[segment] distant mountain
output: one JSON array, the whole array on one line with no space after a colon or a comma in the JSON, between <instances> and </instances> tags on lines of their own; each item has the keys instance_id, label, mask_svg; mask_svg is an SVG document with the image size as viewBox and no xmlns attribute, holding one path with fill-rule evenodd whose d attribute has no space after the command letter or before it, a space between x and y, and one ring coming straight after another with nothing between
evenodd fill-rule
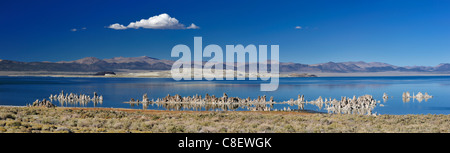
<instances>
[{"instance_id":1,"label":"distant mountain","mask_svg":"<svg viewBox=\"0 0 450 153\"><path fill-rule=\"evenodd\" d=\"M95 57L86 57L78 60L66 62L65 61L57 62L58 63L64 63L69 64L67 63L71 64L69 63L83 64L90 65L101 61L101 60Z\"/></svg>"},{"instance_id":2,"label":"distant mountain","mask_svg":"<svg viewBox=\"0 0 450 153\"><path fill-rule=\"evenodd\" d=\"M356 72L363 71L364 69L359 67L354 64L347 64L341 63L327 62L329 63L318 64L317 66L320 70L330 72Z\"/></svg>"},{"instance_id":3,"label":"distant mountain","mask_svg":"<svg viewBox=\"0 0 450 153\"><path fill-rule=\"evenodd\" d=\"M158 63L162 63L170 65L174 64L173 63L173 61L167 60L161 60L159 59L146 56L143 56L139 57L116 57L109 59L105 59L101 60L95 57L88 57L73 61L61 61L56 63L71 63L84 64L91 65L99 62L114 63L118 64L127 63L137 63L135 62L141 63L154 64Z\"/></svg>"},{"instance_id":4,"label":"distant mountain","mask_svg":"<svg viewBox=\"0 0 450 153\"><path fill-rule=\"evenodd\" d=\"M392 67L396 68L396 66L385 63L377 62L372 62L368 63L361 61L357 61L359 62L342 62L342 64L351 65L355 65L361 68L379 67Z\"/></svg>"},{"instance_id":5,"label":"distant mountain","mask_svg":"<svg viewBox=\"0 0 450 153\"><path fill-rule=\"evenodd\" d=\"M173 61L167 60L161 60L145 56L140 57L117 57L110 59L103 59L103 60L93 57L88 57L73 61L62 61L53 63L51 62L19 62L15 61L5 60L0 61L0 71L52 71L75 72L87 72L110 71L115 71L119 69L142 70L168 70L172 67Z\"/></svg>"},{"instance_id":6,"label":"distant mountain","mask_svg":"<svg viewBox=\"0 0 450 153\"><path fill-rule=\"evenodd\" d=\"M318 72L339 73L362 72L386 72L390 71L407 72L427 72L446 73L450 73L450 64L444 63L446 64L441 64L435 67L427 66L408 66L402 67L380 62L372 62L368 63L361 61L357 62L342 62L338 63L332 62L316 64L308 65L304 64L300 65L296 63L280 64L280 70L286 70L292 72Z\"/></svg>"},{"instance_id":7,"label":"distant mountain","mask_svg":"<svg viewBox=\"0 0 450 153\"><path fill-rule=\"evenodd\" d=\"M0 71L52 71L75 72L91 72L112 71L116 71L120 69L137 70L170 70L174 61L154 58L146 56L142 56L140 57L116 57L109 59L100 59L93 57L88 57L73 61L47 62L22 62L7 60L0 60ZM425 72L446 73L450 73L450 63L444 63L434 67L430 66L406 66L402 67L380 62L368 62L359 61L355 62L331 62L316 64L286 63L280 62L280 67L279 69L281 73L302 73L306 72L311 73L317 72L338 73L363 72L386 72L390 71L407 72ZM237 67L245 66L248 70L249 64L237 64ZM267 69L270 70L270 64Z\"/></svg>"},{"instance_id":8,"label":"distant mountain","mask_svg":"<svg viewBox=\"0 0 450 153\"><path fill-rule=\"evenodd\" d=\"M161 60L159 59L146 56L143 56L139 57L115 57L111 59L105 59L103 60L109 63L127 63L140 62L144 62L150 64L163 63L168 65L172 65L174 62L170 60Z\"/></svg>"},{"instance_id":9,"label":"distant mountain","mask_svg":"<svg viewBox=\"0 0 450 153\"><path fill-rule=\"evenodd\" d=\"M450 63L443 63L441 64L440 64L433 69L436 71L449 71L450 73Z\"/></svg>"},{"instance_id":10,"label":"distant mountain","mask_svg":"<svg viewBox=\"0 0 450 153\"><path fill-rule=\"evenodd\" d=\"M321 71L318 67L312 66L306 64L294 63L280 63L280 69L279 67L280 72L314 72Z\"/></svg>"}]
</instances>

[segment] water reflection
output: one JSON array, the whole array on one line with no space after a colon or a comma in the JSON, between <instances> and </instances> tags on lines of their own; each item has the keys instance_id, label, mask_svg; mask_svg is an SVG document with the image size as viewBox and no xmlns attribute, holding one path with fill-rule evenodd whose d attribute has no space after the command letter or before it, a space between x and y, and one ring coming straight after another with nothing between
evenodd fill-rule
<instances>
[{"instance_id":1,"label":"water reflection","mask_svg":"<svg viewBox=\"0 0 450 153\"><path fill-rule=\"evenodd\" d=\"M191 96L183 97L177 94L173 96L169 95L163 98L159 98L155 100L149 100L147 94L143 95L142 101L132 98L131 100L123 103L129 103L132 107L136 106L142 105L143 109L147 109L149 105L159 107L165 108L167 110L210 110L224 111L242 109L242 110L259 111L271 111L275 103L272 96L268 101L266 96L260 96L256 99L247 98L231 97L230 98L225 92L222 97L217 97L214 95L211 96L206 94L203 99L201 95L195 95Z\"/></svg>"},{"instance_id":2,"label":"water reflection","mask_svg":"<svg viewBox=\"0 0 450 153\"><path fill-rule=\"evenodd\" d=\"M387 103L387 101L389 98L387 94L385 93L383 93L383 98L382 96L384 104L386 101Z\"/></svg>"},{"instance_id":3,"label":"water reflection","mask_svg":"<svg viewBox=\"0 0 450 153\"><path fill-rule=\"evenodd\" d=\"M190 110L199 111L203 110L214 111L234 111L240 109L240 110L257 111L303 111L306 105L313 105L319 108L319 110L326 109L328 113L345 114L377 115L371 111L376 107L378 102L370 95L366 95L358 97L354 96L353 98L343 97L339 100L328 98L324 98L320 97L314 100L306 101L304 95L298 95L298 97L295 101L293 98L287 101L279 102L275 102L271 96L268 101L265 96L259 96L255 99L234 97L229 97L225 92L222 97L210 96L207 93L203 99L201 95L198 95L183 97L177 94L173 96L169 95L163 98L159 98L155 100L149 100L147 94L144 94L142 101L133 99L123 103L128 103L133 107L141 105L143 109L148 109L149 106L161 108L168 110Z\"/></svg>"},{"instance_id":4,"label":"water reflection","mask_svg":"<svg viewBox=\"0 0 450 153\"><path fill-rule=\"evenodd\" d=\"M387 84L316 84L318 85L314 85L314 86L326 88L330 90L341 89L363 89L370 88L374 89L381 88L386 88L391 85Z\"/></svg>"},{"instance_id":5,"label":"water reflection","mask_svg":"<svg viewBox=\"0 0 450 153\"><path fill-rule=\"evenodd\" d=\"M414 100L417 100L419 103L425 100L425 102L429 101L427 100L433 98L433 96L429 95L426 91L425 94L423 94L420 92L419 92L416 94L412 93L414 94L411 96L409 91L405 92L403 92L402 97L402 101L405 103L410 102L411 97L412 98L414 103Z\"/></svg>"},{"instance_id":6,"label":"water reflection","mask_svg":"<svg viewBox=\"0 0 450 153\"><path fill-rule=\"evenodd\" d=\"M163 108L166 110L179 111L183 110L204 111L234 111L238 110L257 111L269 111L273 109L273 105L260 104L260 105L255 104L251 105L231 104L210 104L188 103L167 103L145 102L141 102L139 103L130 103L131 108L132 107L138 107L142 104L142 109L148 109L149 107L154 108Z\"/></svg>"}]
</instances>

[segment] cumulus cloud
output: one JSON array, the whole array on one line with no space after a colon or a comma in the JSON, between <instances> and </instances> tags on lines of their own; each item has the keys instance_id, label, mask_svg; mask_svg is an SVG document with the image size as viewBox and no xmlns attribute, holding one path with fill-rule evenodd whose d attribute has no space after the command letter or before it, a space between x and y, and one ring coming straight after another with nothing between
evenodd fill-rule
<instances>
[{"instance_id":1,"label":"cumulus cloud","mask_svg":"<svg viewBox=\"0 0 450 153\"><path fill-rule=\"evenodd\" d=\"M164 13L159 15L151 17L147 19L142 19L138 21L129 23L127 26L121 25L123 24L116 23L109 26L107 27L109 28L117 30L122 30L132 28L137 29L141 28L150 29L198 29L199 27L192 23L189 27L185 27L185 25L181 24L176 18L170 17L168 14Z\"/></svg>"},{"instance_id":2,"label":"cumulus cloud","mask_svg":"<svg viewBox=\"0 0 450 153\"><path fill-rule=\"evenodd\" d=\"M302 29L302 27L300 26L296 26L295 29Z\"/></svg>"}]
</instances>

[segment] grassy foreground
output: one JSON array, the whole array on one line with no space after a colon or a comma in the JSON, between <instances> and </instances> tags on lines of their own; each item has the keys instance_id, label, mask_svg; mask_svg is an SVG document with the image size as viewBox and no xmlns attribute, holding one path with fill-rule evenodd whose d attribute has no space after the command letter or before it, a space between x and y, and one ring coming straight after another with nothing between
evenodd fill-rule
<instances>
[{"instance_id":1,"label":"grassy foreground","mask_svg":"<svg viewBox=\"0 0 450 153\"><path fill-rule=\"evenodd\" d=\"M450 115L385 115L375 116L324 114L315 114L284 112L217 112L169 111L139 110L98 108L45 108L23 107L0 107L0 133L12 133L25 132L30 133L53 132L61 132L65 133L69 132L80 133L93 132L97 133L102 132L155 132L162 133L181 132L196 133L200 132L225 133L229 132L238 133L269 132L267 133L290 132L310 133L319 132L331 133L342 132L358 133L375 132L430 132L434 133L443 132L449 132L450 126Z\"/></svg>"}]
</instances>

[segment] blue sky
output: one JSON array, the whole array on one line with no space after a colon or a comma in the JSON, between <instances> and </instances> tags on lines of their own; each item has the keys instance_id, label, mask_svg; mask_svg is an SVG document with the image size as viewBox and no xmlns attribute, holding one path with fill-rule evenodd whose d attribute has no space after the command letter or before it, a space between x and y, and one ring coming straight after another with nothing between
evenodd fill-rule
<instances>
[{"instance_id":1,"label":"blue sky","mask_svg":"<svg viewBox=\"0 0 450 153\"><path fill-rule=\"evenodd\" d=\"M121 56L128 57L147 56L165 59L177 60L170 57L172 47L178 44L186 44L193 50L194 36L203 36L203 45L218 44L225 50L225 45L247 44L264 45L280 45L280 61L313 64L331 61L338 62L351 61L384 62L400 66L413 65L435 66L440 63L450 63L450 1L442 0L364 0L344 1L330 0L286 1L179 1L119 1L75 0L54 1L46 0L41 1L1 0L0 5L0 59L24 61L53 61L74 60L85 57L111 58ZM119 30L108 28L111 24L118 23L126 26L130 23L166 13L187 27L193 23L200 29L147 29L143 28ZM298 25L302 29L295 29Z\"/></svg>"}]
</instances>

